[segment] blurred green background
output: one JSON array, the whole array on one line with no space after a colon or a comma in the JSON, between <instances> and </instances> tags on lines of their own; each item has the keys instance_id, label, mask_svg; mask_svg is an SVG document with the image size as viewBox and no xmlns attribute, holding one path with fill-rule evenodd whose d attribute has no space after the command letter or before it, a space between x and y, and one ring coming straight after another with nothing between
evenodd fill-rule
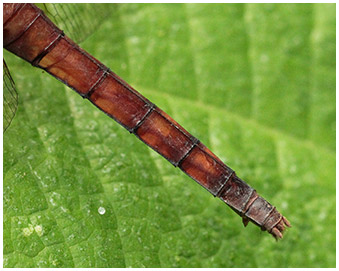
<instances>
[{"instance_id":1,"label":"blurred green background","mask_svg":"<svg viewBox=\"0 0 339 271\"><path fill-rule=\"evenodd\" d=\"M155 153L93 106L50 76L4 51L4 55L15 81L20 97L19 108L12 124L4 136L4 267L335 267L335 181L335 64L336 48L335 41L336 5L331 4L120 4L107 7L109 16L98 30L82 43L83 47L174 118L213 151L289 219L293 227L287 231L283 240L278 242L252 224L243 229L241 220L233 211ZM105 207L105 215L98 214L98 207ZM80 15L85 24L90 22L89 17Z\"/></svg>"}]
</instances>

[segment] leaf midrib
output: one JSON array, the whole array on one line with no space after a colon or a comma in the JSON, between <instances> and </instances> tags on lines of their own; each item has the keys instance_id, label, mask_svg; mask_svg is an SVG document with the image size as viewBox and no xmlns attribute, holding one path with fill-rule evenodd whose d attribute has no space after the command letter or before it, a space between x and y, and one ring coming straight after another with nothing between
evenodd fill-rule
<instances>
[{"instance_id":1,"label":"leaf midrib","mask_svg":"<svg viewBox=\"0 0 339 271\"><path fill-rule=\"evenodd\" d=\"M190 100L186 98L171 94L165 93L160 93L157 91L149 88L149 87L138 86L135 88L143 91L141 91L146 97L151 96L156 97L156 96L172 100L177 100L183 103L192 104L198 107L202 108L207 111L211 111L223 113L228 115L238 121L245 123L274 137L279 138L283 137L293 141L304 146L304 147L318 151L324 152L331 156L335 157L335 150L333 150L320 144L318 145L312 140L308 139L304 139L299 137L283 131L283 130L265 125L252 118L247 118L242 115L228 110L224 108L217 107L207 103L207 104L197 100ZM227 127L224 128L227 129Z\"/></svg>"}]
</instances>

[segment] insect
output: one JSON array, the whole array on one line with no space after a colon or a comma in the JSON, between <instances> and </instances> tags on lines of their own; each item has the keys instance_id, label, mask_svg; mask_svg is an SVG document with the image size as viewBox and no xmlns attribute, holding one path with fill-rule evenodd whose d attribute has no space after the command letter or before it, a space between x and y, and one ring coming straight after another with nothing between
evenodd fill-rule
<instances>
[{"instance_id":1,"label":"insect","mask_svg":"<svg viewBox=\"0 0 339 271\"><path fill-rule=\"evenodd\" d=\"M288 220L279 213L277 209L257 194L255 190L239 178L232 169L227 166L203 144L193 136L162 110L139 93L117 75L67 37L39 8L32 4L4 4L4 48L32 64L34 66L44 70L74 90L89 101L170 162L173 166L178 167L185 173L210 192L214 197L218 197L242 217L244 226L250 221L267 231L277 239L282 238L285 227L290 227Z\"/></svg>"},{"instance_id":2,"label":"insect","mask_svg":"<svg viewBox=\"0 0 339 271\"><path fill-rule=\"evenodd\" d=\"M3 118L3 131L5 132L6 130L9 126L15 114L18 104L18 96L16 91L14 82L11 76L5 61L3 61L3 84L4 88L3 99L3 109L4 113Z\"/></svg>"}]
</instances>

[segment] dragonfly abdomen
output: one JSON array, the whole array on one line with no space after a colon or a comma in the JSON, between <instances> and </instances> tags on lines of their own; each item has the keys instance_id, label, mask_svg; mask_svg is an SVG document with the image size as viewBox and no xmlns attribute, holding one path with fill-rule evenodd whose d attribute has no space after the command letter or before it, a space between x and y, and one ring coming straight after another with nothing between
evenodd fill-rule
<instances>
[{"instance_id":1,"label":"dragonfly abdomen","mask_svg":"<svg viewBox=\"0 0 339 271\"><path fill-rule=\"evenodd\" d=\"M42 11L32 4L4 4L4 47L33 65L43 69L76 91L84 98L89 99L92 103L165 158L175 166L179 168L210 192L213 196L218 197L244 218L244 225L250 220L277 238L281 238L285 226L289 226L288 221L270 204L257 194L255 190L236 176L235 172L223 163L219 158L168 115L135 90L122 79L85 51L70 39L48 19Z\"/></svg>"}]
</instances>

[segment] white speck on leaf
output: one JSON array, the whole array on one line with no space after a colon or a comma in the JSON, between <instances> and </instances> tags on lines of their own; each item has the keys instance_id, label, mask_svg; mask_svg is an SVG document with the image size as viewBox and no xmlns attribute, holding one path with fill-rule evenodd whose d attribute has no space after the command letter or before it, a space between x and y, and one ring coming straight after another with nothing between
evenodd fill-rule
<instances>
[{"instance_id":1,"label":"white speck on leaf","mask_svg":"<svg viewBox=\"0 0 339 271\"><path fill-rule=\"evenodd\" d=\"M106 211L104 207L99 207L98 209L98 213L101 215L105 214Z\"/></svg>"},{"instance_id":2,"label":"white speck on leaf","mask_svg":"<svg viewBox=\"0 0 339 271\"><path fill-rule=\"evenodd\" d=\"M52 205L55 206L56 204L53 199L54 198L50 198L50 200L49 200Z\"/></svg>"},{"instance_id":3,"label":"white speck on leaf","mask_svg":"<svg viewBox=\"0 0 339 271\"><path fill-rule=\"evenodd\" d=\"M34 228L36 232L38 235L38 236L42 236L43 234L43 229L41 225L36 225Z\"/></svg>"},{"instance_id":4,"label":"white speck on leaf","mask_svg":"<svg viewBox=\"0 0 339 271\"><path fill-rule=\"evenodd\" d=\"M30 225L28 227L23 229L22 231L23 231L24 236L28 237L29 236L33 233L34 229L32 224L28 224Z\"/></svg>"},{"instance_id":5,"label":"white speck on leaf","mask_svg":"<svg viewBox=\"0 0 339 271\"><path fill-rule=\"evenodd\" d=\"M67 212L67 209L64 207L62 206L60 207L63 212Z\"/></svg>"}]
</instances>

